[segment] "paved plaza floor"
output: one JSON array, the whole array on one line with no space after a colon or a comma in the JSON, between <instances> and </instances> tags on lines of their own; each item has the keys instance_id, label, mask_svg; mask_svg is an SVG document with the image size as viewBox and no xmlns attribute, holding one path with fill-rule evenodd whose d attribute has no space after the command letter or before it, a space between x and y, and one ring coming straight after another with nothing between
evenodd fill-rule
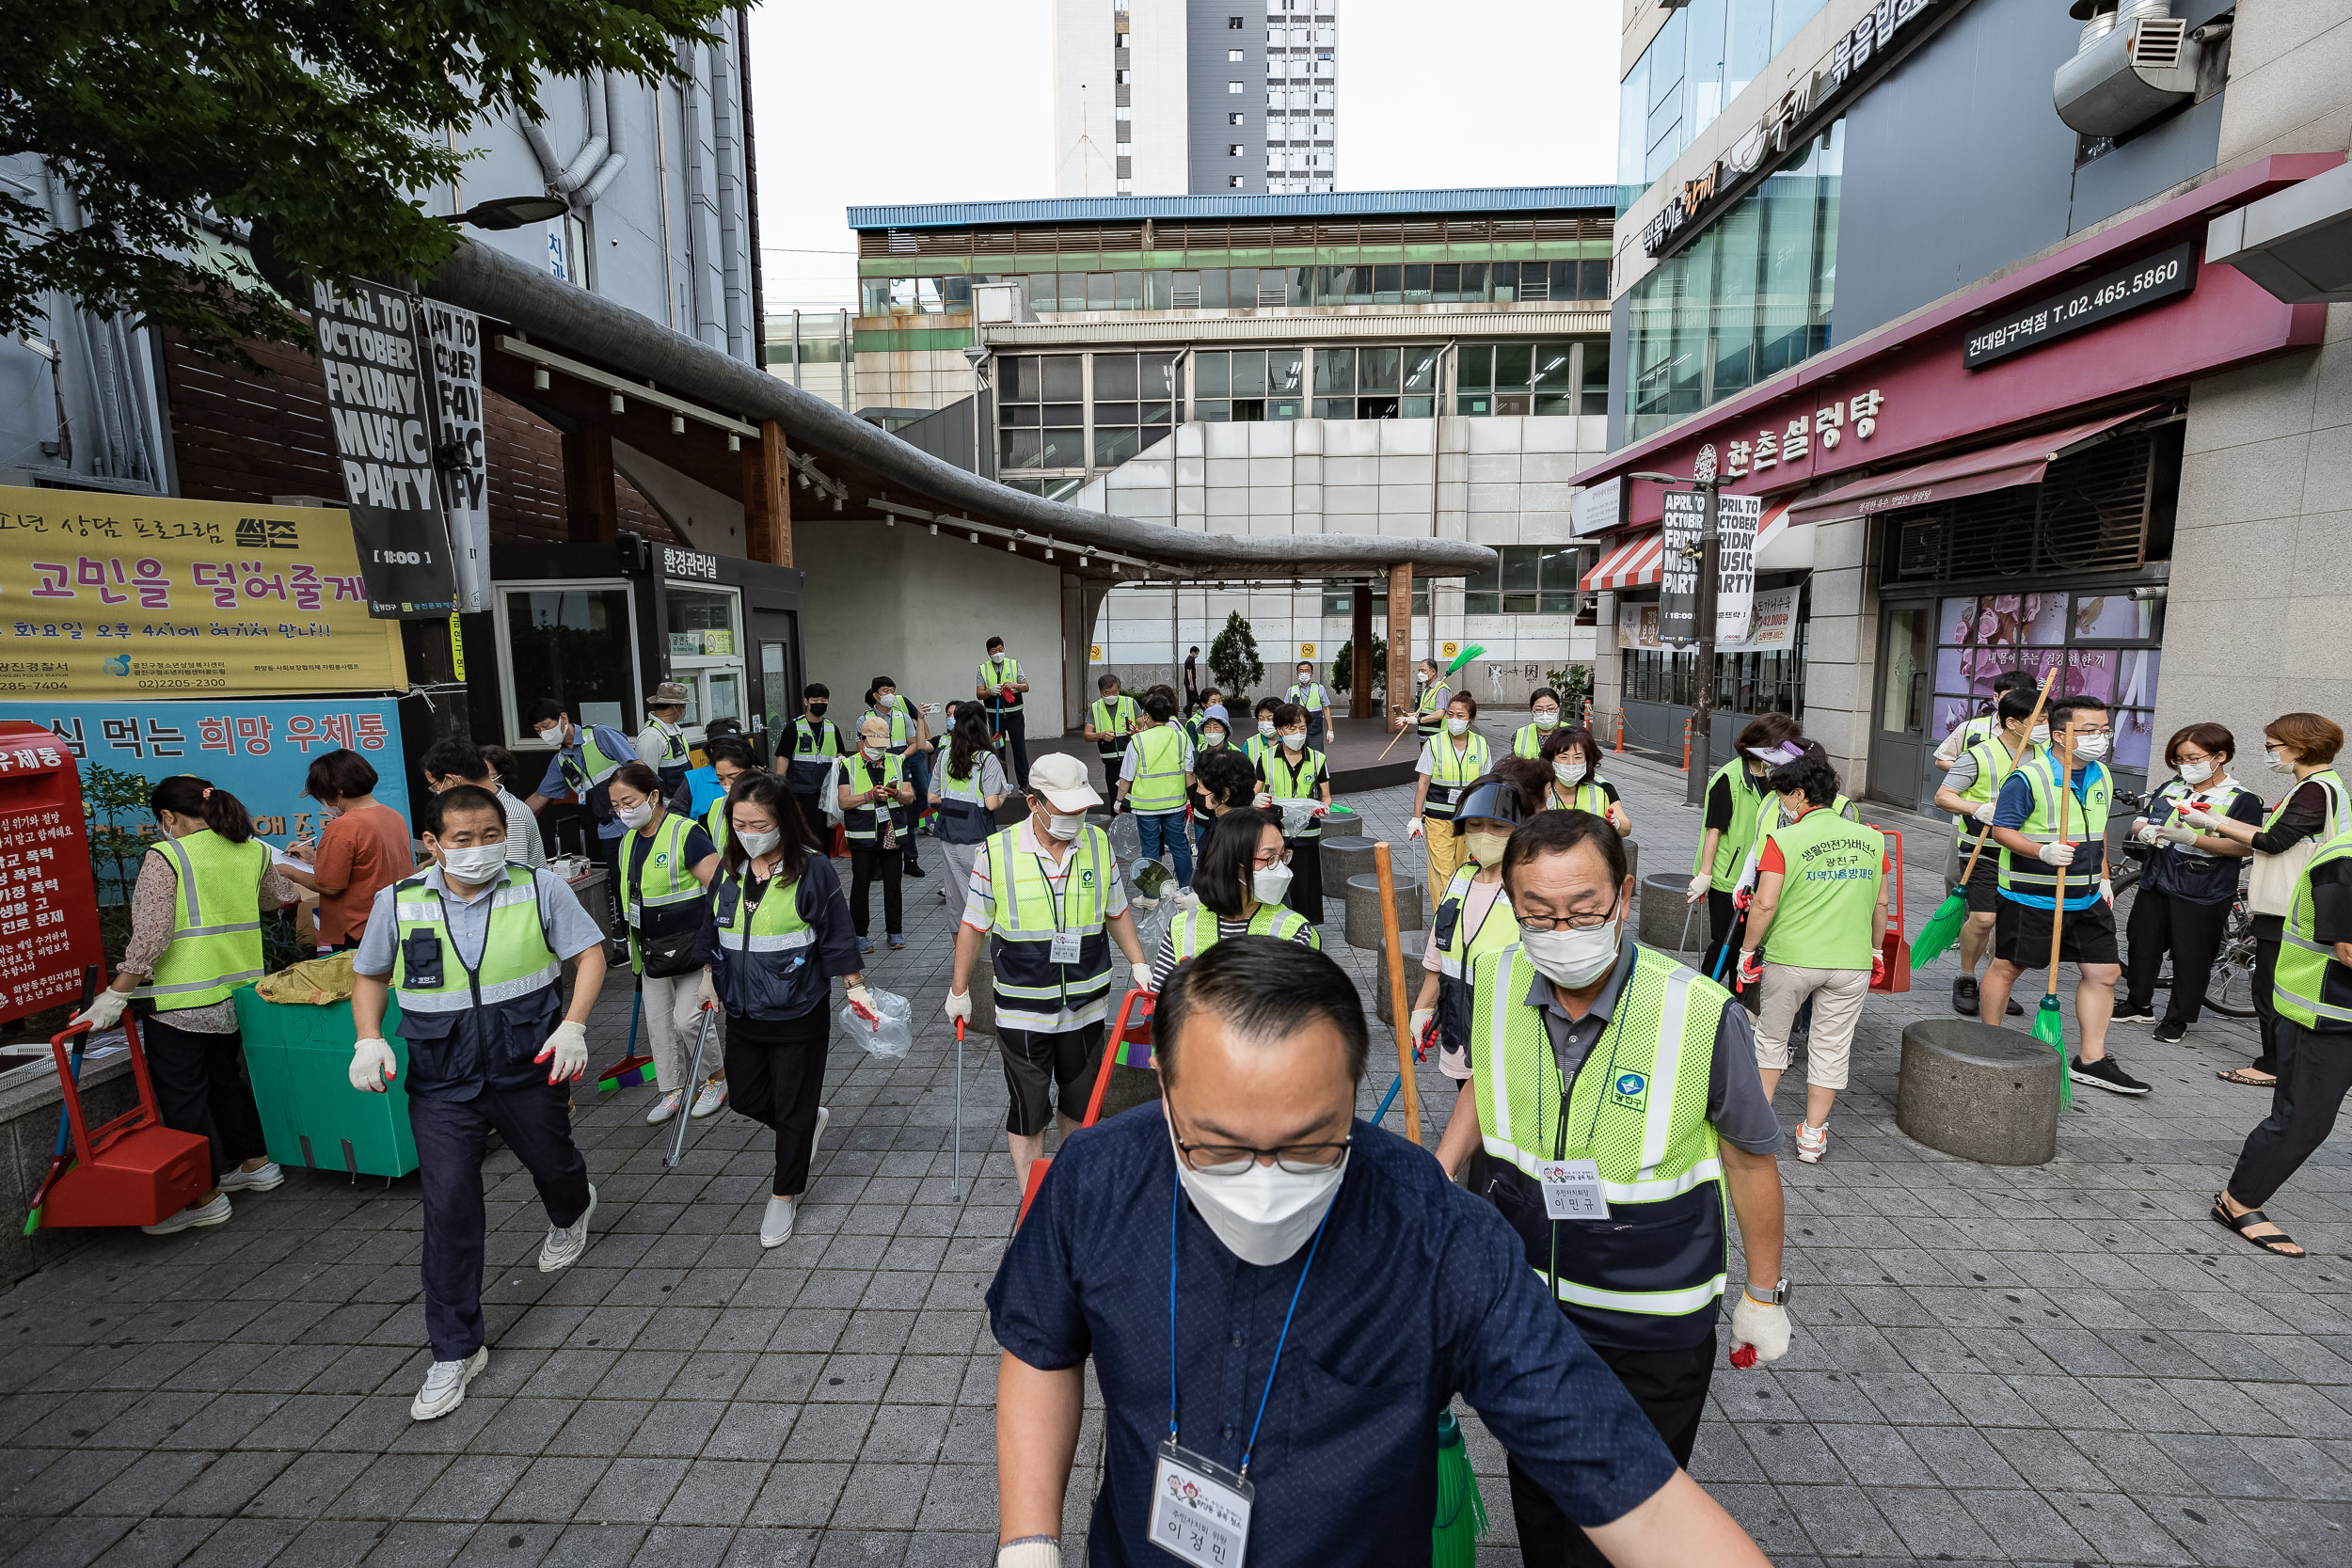
<instances>
[{"instance_id":1,"label":"paved plaza floor","mask_svg":"<svg viewBox=\"0 0 2352 1568\"><path fill-rule=\"evenodd\" d=\"M908 948L872 959L873 984L913 995L923 1033L908 1060L877 1060L836 1039L827 1095L833 1119L792 1243L764 1254L756 1243L771 1134L732 1114L693 1125L682 1166L664 1171L667 1132L642 1125L650 1088L580 1099L577 1130L601 1198L587 1256L555 1276L532 1267L545 1223L527 1178L502 1150L491 1160L490 1365L456 1415L419 1425L406 1413L424 1370L417 1187L297 1172L276 1193L239 1198L230 1225L164 1239L110 1233L0 1297L0 1559L46 1568L475 1565L987 1564L993 1552L993 1348L981 1303L1013 1218L1001 1074L984 1039L963 1062L963 1190L953 1180L955 1046L937 1020L951 957L937 847L923 844L930 879L908 886ZM2205 1209L2268 1097L2214 1078L2253 1053L2250 1026L2209 1019L2176 1047L2119 1028L2116 1053L2155 1091L2135 1101L2079 1086L2051 1165L2004 1170L1950 1160L1909 1142L1891 1122L1900 1025L1949 1009L1949 958L1906 996L1870 998L1824 1164L1785 1159L1794 1347L1772 1369L1718 1372L1692 1469L1781 1562L2352 1564L2352 1146L2340 1134L2271 1205L2312 1259L2264 1258L2215 1227ZM1630 760L1615 766L1650 872L1688 867L1697 832L1677 774ZM1518 1561L1498 1447L1465 1417L1493 1526L1484 1558ZM1101 1418L1089 1412L1067 1524L1073 1565L1095 1487ZM629 1000L616 986L596 1011L592 1061L619 1053ZM1391 788L1353 802L1401 846L1409 792ZM1372 956L1345 948L1335 898L1325 942L1369 985ZM1365 1114L1396 1073L1391 1040L1376 1037ZM1433 1130L1453 1097L1431 1065L1419 1077ZM1911 880L1914 928L1942 894L1938 879ZM1779 1105L1793 1136L1803 1085L1788 1085Z\"/></svg>"}]
</instances>

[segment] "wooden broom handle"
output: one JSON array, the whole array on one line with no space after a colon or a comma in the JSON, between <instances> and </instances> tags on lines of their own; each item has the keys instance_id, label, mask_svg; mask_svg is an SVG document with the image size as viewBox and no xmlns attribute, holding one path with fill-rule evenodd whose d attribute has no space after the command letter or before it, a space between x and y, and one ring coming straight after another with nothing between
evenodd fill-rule
<instances>
[{"instance_id":1,"label":"wooden broom handle","mask_svg":"<svg viewBox=\"0 0 2352 1568\"><path fill-rule=\"evenodd\" d=\"M2049 964L2049 990L2054 995L2058 989L2058 968L2059 963L2067 867L2059 864L2053 904L2053 923ZM2066 842L2066 807L2071 794L2072 749L2070 739L2060 741L2061 772L2058 782L2057 842Z\"/></svg>"},{"instance_id":2,"label":"wooden broom handle","mask_svg":"<svg viewBox=\"0 0 2352 1568\"><path fill-rule=\"evenodd\" d=\"M1373 850L1380 897L1383 933L1387 955L1387 980L1390 989L1403 1092L1405 1127L1407 1137L1418 1146L1422 1141L1420 1111L1414 1068L1410 1019L1406 1001L1406 986L1399 925L1394 903L1394 886L1390 846L1385 840L1375 843Z\"/></svg>"},{"instance_id":3,"label":"wooden broom handle","mask_svg":"<svg viewBox=\"0 0 2352 1568\"><path fill-rule=\"evenodd\" d=\"M2058 667L2054 666L2045 675L2038 695L2036 704L2026 721L2026 736L2011 753L2012 770L2026 747L2030 745L2030 734L2043 712L2058 673ZM1963 891L1972 877L1975 866L1986 845L1992 839L1989 824L1969 857L1959 884ZM1994 792L1996 801L2000 790L1997 785ZM1998 719L1996 706L1995 718L1997 725Z\"/></svg>"}]
</instances>

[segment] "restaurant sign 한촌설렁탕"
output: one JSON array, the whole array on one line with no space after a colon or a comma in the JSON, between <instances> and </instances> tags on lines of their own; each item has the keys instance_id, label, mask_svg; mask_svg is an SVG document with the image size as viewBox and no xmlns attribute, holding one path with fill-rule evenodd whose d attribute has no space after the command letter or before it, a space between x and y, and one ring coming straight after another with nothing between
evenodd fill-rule
<instances>
[{"instance_id":1,"label":"restaurant sign \ud55c\ucd0c\uc124\ub801\ud0d5","mask_svg":"<svg viewBox=\"0 0 2352 1568\"><path fill-rule=\"evenodd\" d=\"M398 622L371 619L347 513L338 508L261 506L76 491L0 487L0 700L108 699L405 690L407 685Z\"/></svg>"}]
</instances>

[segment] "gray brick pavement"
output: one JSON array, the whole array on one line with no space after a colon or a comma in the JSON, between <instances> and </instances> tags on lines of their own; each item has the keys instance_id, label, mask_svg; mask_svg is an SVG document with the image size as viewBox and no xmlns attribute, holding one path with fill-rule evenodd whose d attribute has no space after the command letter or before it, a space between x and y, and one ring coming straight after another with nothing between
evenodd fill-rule
<instances>
[{"instance_id":1,"label":"gray brick pavement","mask_svg":"<svg viewBox=\"0 0 2352 1568\"><path fill-rule=\"evenodd\" d=\"M682 1167L665 1174L640 1089L580 1103L578 1132L602 1196L598 1233L581 1264L550 1277L532 1267L542 1223L528 1179L502 1151L490 1162L492 1363L458 1414L421 1427L405 1412L423 1370L415 1189L301 1173L215 1231L110 1237L0 1297L0 1556L46 1568L451 1564L984 1564L993 1537L993 1354L980 1303L1014 1211L1001 1132L1002 1081L982 1040L966 1053L963 1094L967 1195L952 1191L953 1041L933 1027L900 1064L836 1047L827 1098L834 1117L794 1242L769 1254L755 1240L767 1172L766 1130L725 1115L694 1127ZM2137 1102L2081 1089L2053 1165L2013 1172L1961 1164L1911 1145L1891 1123L1899 1025L1947 1006L1948 961L1906 997L1871 999L1825 1164L1786 1163L1796 1342L1774 1369L1719 1375L1692 1468L1781 1562L2352 1563L2352 1158L2336 1139L2272 1207L2316 1256L2300 1264L2261 1257L2218 1232L2203 1211L2265 1098L2212 1077L2253 1050L2246 1025L2210 1020L2176 1048L2120 1029L2117 1053L2157 1090ZM935 851L908 898L909 948L873 958L872 977L934 1019L950 955ZM1676 775L1629 760L1614 766L1654 872L1686 862L1696 835ZM1494 1524L1486 1558L1517 1561L1499 1449L1472 1417L1465 1422ZM1100 1415L1088 1415L1067 1528L1082 1534L1099 1460ZM1407 792L1387 790L1354 802L1400 843ZM599 1006L593 1038L600 1060L627 1031L626 994ZM1326 943L1368 985L1371 957L1343 947L1335 899ZM1419 1084L1435 1126L1452 1091L1425 1067ZM1931 877L1911 884L1915 927L1941 892ZM1395 1074L1392 1060L1364 1085L1366 1114Z\"/></svg>"}]
</instances>

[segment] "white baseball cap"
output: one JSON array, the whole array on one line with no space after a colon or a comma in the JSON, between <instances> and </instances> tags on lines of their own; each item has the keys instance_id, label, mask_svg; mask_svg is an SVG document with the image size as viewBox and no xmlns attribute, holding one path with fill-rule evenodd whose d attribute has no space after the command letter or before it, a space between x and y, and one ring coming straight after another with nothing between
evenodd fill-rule
<instances>
[{"instance_id":1,"label":"white baseball cap","mask_svg":"<svg viewBox=\"0 0 2352 1568\"><path fill-rule=\"evenodd\" d=\"M1076 813L1103 803L1102 798L1089 781L1084 764L1076 757L1060 753L1047 753L1034 760L1029 769L1027 784L1030 789L1042 795L1055 809L1064 814Z\"/></svg>"}]
</instances>

